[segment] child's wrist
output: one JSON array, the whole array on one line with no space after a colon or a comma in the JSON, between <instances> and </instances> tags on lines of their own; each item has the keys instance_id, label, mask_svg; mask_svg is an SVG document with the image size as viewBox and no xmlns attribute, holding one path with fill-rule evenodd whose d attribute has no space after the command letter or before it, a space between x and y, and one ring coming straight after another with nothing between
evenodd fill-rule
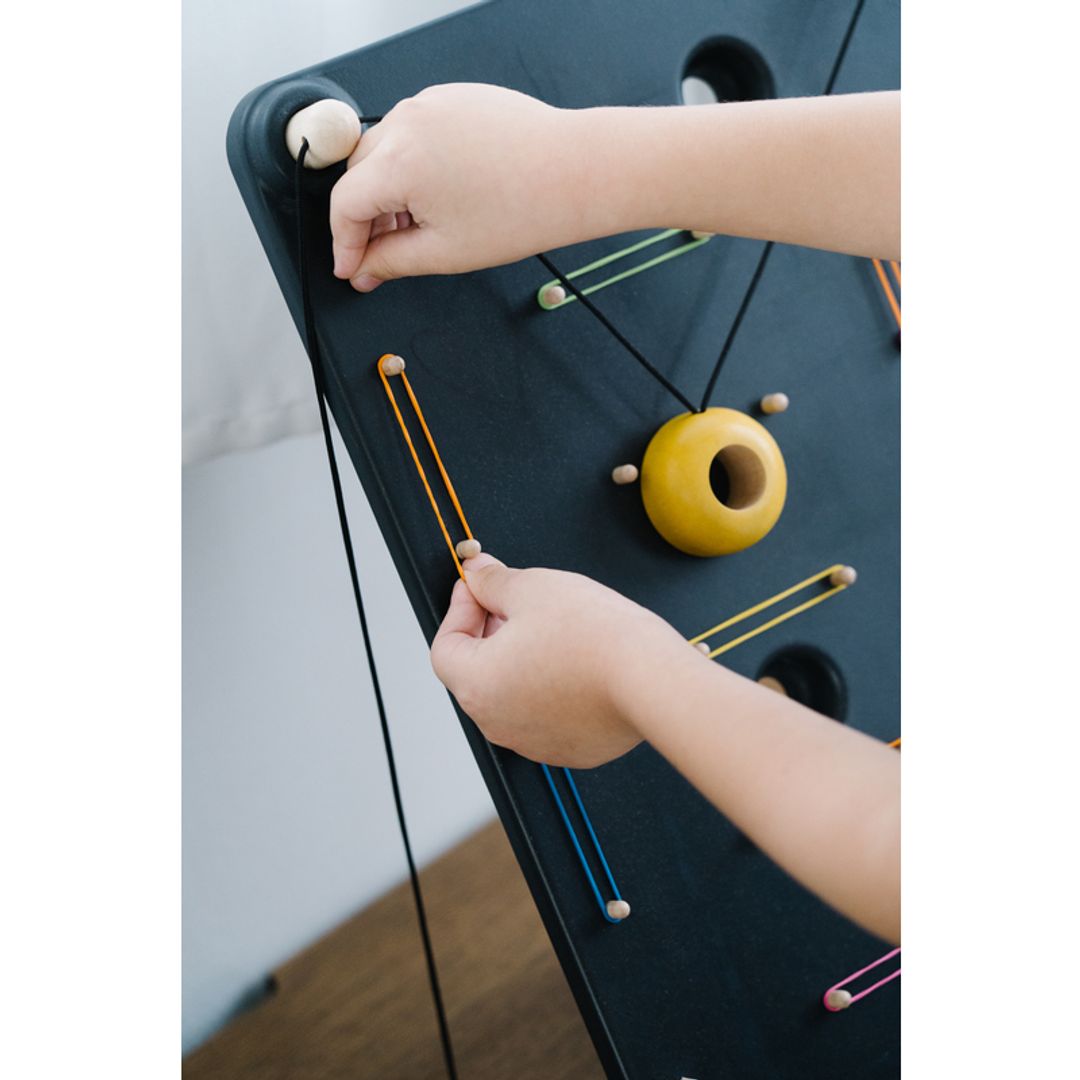
<instances>
[{"instance_id":1,"label":"child's wrist","mask_svg":"<svg viewBox=\"0 0 1080 1080\"><path fill-rule=\"evenodd\" d=\"M613 710L640 738L651 741L656 723L663 723L670 710L665 707L708 663L701 654L669 627L658 621L657 632L642 635L636 642L626 642L618 652L609 680L609 696Z\"/></svg>"},{"instance_id":2,"label":"child's wrist","mask_svg":"<svg viewBox=\"0 0 1080 1080\"><path fill-rule=\"evenodd\" d=\"M653 152L652 144L657 110L625 107L598 107L578 110L565 110L567 169L567 188L563 196L577 207L580 223L580 240L612 235L651 225L656 215L656 192L651 190L646 173L648 155Z\"/></svg>"}]
</instances>

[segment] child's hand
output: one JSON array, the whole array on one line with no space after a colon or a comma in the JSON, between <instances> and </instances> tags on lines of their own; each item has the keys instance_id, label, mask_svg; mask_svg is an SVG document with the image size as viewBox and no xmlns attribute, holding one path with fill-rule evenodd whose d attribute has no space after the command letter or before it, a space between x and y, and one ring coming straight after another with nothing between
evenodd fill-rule
<instances>
[{"instance_id":1,"label":"child's hand","mask_svg":"<svg viewBox=\"0 0 1080 1080\"><path fill-rule=\"evenodd\" d=\"M642 740L619 706L619 685L628 666L665 662L669 656L698 659L687 643L662 619L610 589L580 575L548 569L509 569L486 553L464 563L468 581L456 583L450 607L431 649L434 670L490 741L536 761L581 768L602 764L629 751Z\"/></svg>"},{"instance_id":2,"label":"child's hand","mask_svg":"<svg viewBox=\"0 0 1080 1080\"><path fill-rule=\"evenodd\" d=\"M391 277L462 272L507 263L546 250L635 229L678 227L899 259L899 93L879 93L732 103L693 107L557 109L513 90L478 84L451 84L429 88L395 106L380 123L364 133L329 204L336 274L364 293Z\"/></svg>"},{"instance_id":3,"label":"child's hand","mask_svg":"<svg viewBox=\"0 0 1080 1080\"><path fill-rule=\"evenodd\" d=\"M580 207L590 191L573 188L593 150L579 136L582 114L557 109L514 91L477 83L435 86L397 104L378 125L364 133L345 173L332 192L330 211L336 276L349 279L358 291L368 291L386 279L422 274L459 272L506 263L580 238Z\"/></svg>"}]
</instances>

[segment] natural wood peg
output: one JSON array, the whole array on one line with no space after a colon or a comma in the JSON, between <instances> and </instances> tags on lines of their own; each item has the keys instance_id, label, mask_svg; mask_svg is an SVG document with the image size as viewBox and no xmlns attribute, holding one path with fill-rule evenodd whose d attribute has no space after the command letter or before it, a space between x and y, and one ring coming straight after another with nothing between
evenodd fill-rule
<instances>
[{"instance_id":1,"label":"natural wood peg","mask_svg":"<svg viewBox=\"0 0 1080 1080\"><path fill-rule=\"evenodd\" d=\"M481 543L476 538L470 538L458 542L455 549L459 559L464 560L478 556L482 551Z\"/></svg>"},{"instance_id":2,"label":"natural wood peg","mask_svg":"<svg viewBox=\"0 0 1080 1080\"><path fill-rule=\"evenodd\" d=\"M346 102L326 97L300 110L289 119L285 131L286 144L294 160L298 158L305 137L308 143L308 150L304 162L305 167L318 170L347 159L356 147L361 137L361 125L357 113Z\"/></svg>"},{"instance_id":3,"label":"natural wood peg","mask_svg":"<svg viewBox=\"0 0 1080 1080\"><path fill-rule=\"evenodd\" d=\"M564 302L567 296L566 290L559 284L552 284L543 290L543 302L550 307L556 306Z\"/></svg>"},{"instance_id":4,"label":"natural wood peg","mask_svg":"<svg viewBox=\"0 0 1080 1080\"><path fill-rule=\"evenodd\" d=\"M401 374L405 369L405 361L401 356L395 355L387 355L381 361L381 368L384 374L388 376L395 376Z\"/></svg>"},{"instance_id":5,"label":"natural wood peg","mask_svg":"<svg viewBox=\"0 0 1080 1080\"><path fill-rule=\"evenodd\" d=\"M760 685L777 693L787 696L787 691L784 685L775 677L766 675L757 680Z\"/></svg>"},{"instance_id":6,"label":"natural wood peg","mask_svg":"<svg viewBox=\"0 0 1080 1080\"><path fill-rule=\"evenodd\" d=\"M759 406L762 413L769 415L785 412L788 408L790 403L788 396L781 392L766 394L760 401Z\"/></svg>"},{"instance_id":7,"label":"natural wood peg","mask_svg":"<svg viewBox=\"0 0 1080 1080\"><path fill-rule=\"evenodd\" d=\"M842 989L835 989L828 992L825 999L827 1007L835 1011L840 1011L849 1007L852 1001L852 994L846 990Z\"/></svg>"},{"instance_id":8,"label":"natural wood peg","mask_svg":"<svg viewBox=\"0 0 1080 1080\"><path fill-rule=\"evenodd\" d=\"M844 586L852 586L856 581L858 576L856 570L850 566L842 566L835 570L830 576L829 580L831 585L835 587Z\"/></svg>"},{"instance_id":9,"label":"natural wood peg","mask_svg":"<svg viewBox=\"0 0 1080 1080\"><path fill-rule=\"evenodd\" d=\"M706 656L710 654L712 650L707 642L703 641L695 643L695 648Z\"/></svg>"},{"instance_id":10,"label":"natural wood peg","mask_svg":"<svg viewBox=\"0 0 1080 1080\"><path fill-rule=\"evenodd\" d=\"M611 476L615 484L620 485L625 485L633 483L637 481L639 477L639 471L637 466L628 463L620 465L613 469Z\"/></svg>"},{"instance_id":11,"label":"natural wood peg","mask_svg":"<svg viewBox=\"0 0 1080 1080\"><path fill-rule=\"evenodd\" d=\"M630 915L631 909L629 903L621 899L612 899L606 905L606 911L610 918L618 920L622 920L626 918Z\"/></svg>"}]
</instances>

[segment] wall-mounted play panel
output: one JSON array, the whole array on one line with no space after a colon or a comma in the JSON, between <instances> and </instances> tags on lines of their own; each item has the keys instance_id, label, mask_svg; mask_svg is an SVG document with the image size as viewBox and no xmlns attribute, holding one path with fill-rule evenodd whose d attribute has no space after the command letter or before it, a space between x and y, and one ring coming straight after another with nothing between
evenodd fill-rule
<instances>
[{"instance_id":1,"label":"wall-mounted play panel","mask_svg":"<svg viewBox=\"0 0 1080 1080\"><path fill-rule=\"evenodd\" d=\"M735 555L698 559L669 546L649 524L637 485L613 485L610 470L622 462L639 463L652 434L680 409L576 303L544 312L535 294L549 276L536 260L463 276L394 282L364 297L332 278L325 203L340 166L305 178L312 298L334 415L424 632L433 636L456 575L375 370L380 354L400 353L474 530L488 549L513 565L551 565L591 575L660 613L689 637L836 562L857 567L858 584L723 656L721 661L754 678L775 668L819 685L818 664L840 678L843 721L884 740L899 734L899 363L894 324L868 261L794 248L774 250L711 401L758 416L781 448L788 472L787 502L778 522L763 540ZM632 916L615 926L600 916L540 767L488 746L465 716L461 721L608 1073L647 1080L854 1075L870 1079L898 1073L899 984L894 982L841 1015L822 1009L821 992L885 950L789 880L647 747L575 779ZM485 81L514 87L557 105L676 104L688 65L725 86L796 96L823 92L856 8L855 0L682 0L678 3L498 0L261 87L239 105L228 134L232 169L294 318L300 321L292 163L283 141L289 115L320 97L336 96L373 115L433 82ZM717 237L697 249L595 294L595 302L679 387L700 396L760 256L760 243ZM867 0L835 84L837 93L898 86L899 10L893 0ZM551 254L563 269L583 265L639 238L601 240ZM790 396L788 411L763 418L753 406L774 390Z\"/></svg>"}]
</instances>

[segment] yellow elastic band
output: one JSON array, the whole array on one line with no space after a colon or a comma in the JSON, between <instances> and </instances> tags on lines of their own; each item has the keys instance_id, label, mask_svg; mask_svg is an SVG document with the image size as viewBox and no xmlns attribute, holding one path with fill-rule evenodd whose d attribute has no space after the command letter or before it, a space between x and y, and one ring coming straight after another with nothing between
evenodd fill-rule
<instances>
[{"instance_id":1,"label":"yellow elastic band","mask_svg":"<svg viewBox=\"0 0 1080 1080\"><path fill-rule=\"evenodd\" d=\"M386 354L377 362L377 370L410 453L458 573L464 579L464 573L454 545L399 407L387 376L382 366L383 360L393 354ZM393 377L401 379L447 491L468 539L474 538L452 483L446 470L420 406L404 371Z\"/></svg>"},{"instance_id":2,"label":"yellow elastic band","mask_svg":"<svg viewBox=\"0 0 1080 1080\"><path fill-rule=\"evenodd\" d=\"M835 564L726 620L691 639L690 644L696 644L751 617L825 578L842 568L842 564ZM830 598L849 586L842 584L835 584L827 591L806 601L709 652L710 658L714 658L761 634L787 620Z\"/></svg>"}]
</instances>

